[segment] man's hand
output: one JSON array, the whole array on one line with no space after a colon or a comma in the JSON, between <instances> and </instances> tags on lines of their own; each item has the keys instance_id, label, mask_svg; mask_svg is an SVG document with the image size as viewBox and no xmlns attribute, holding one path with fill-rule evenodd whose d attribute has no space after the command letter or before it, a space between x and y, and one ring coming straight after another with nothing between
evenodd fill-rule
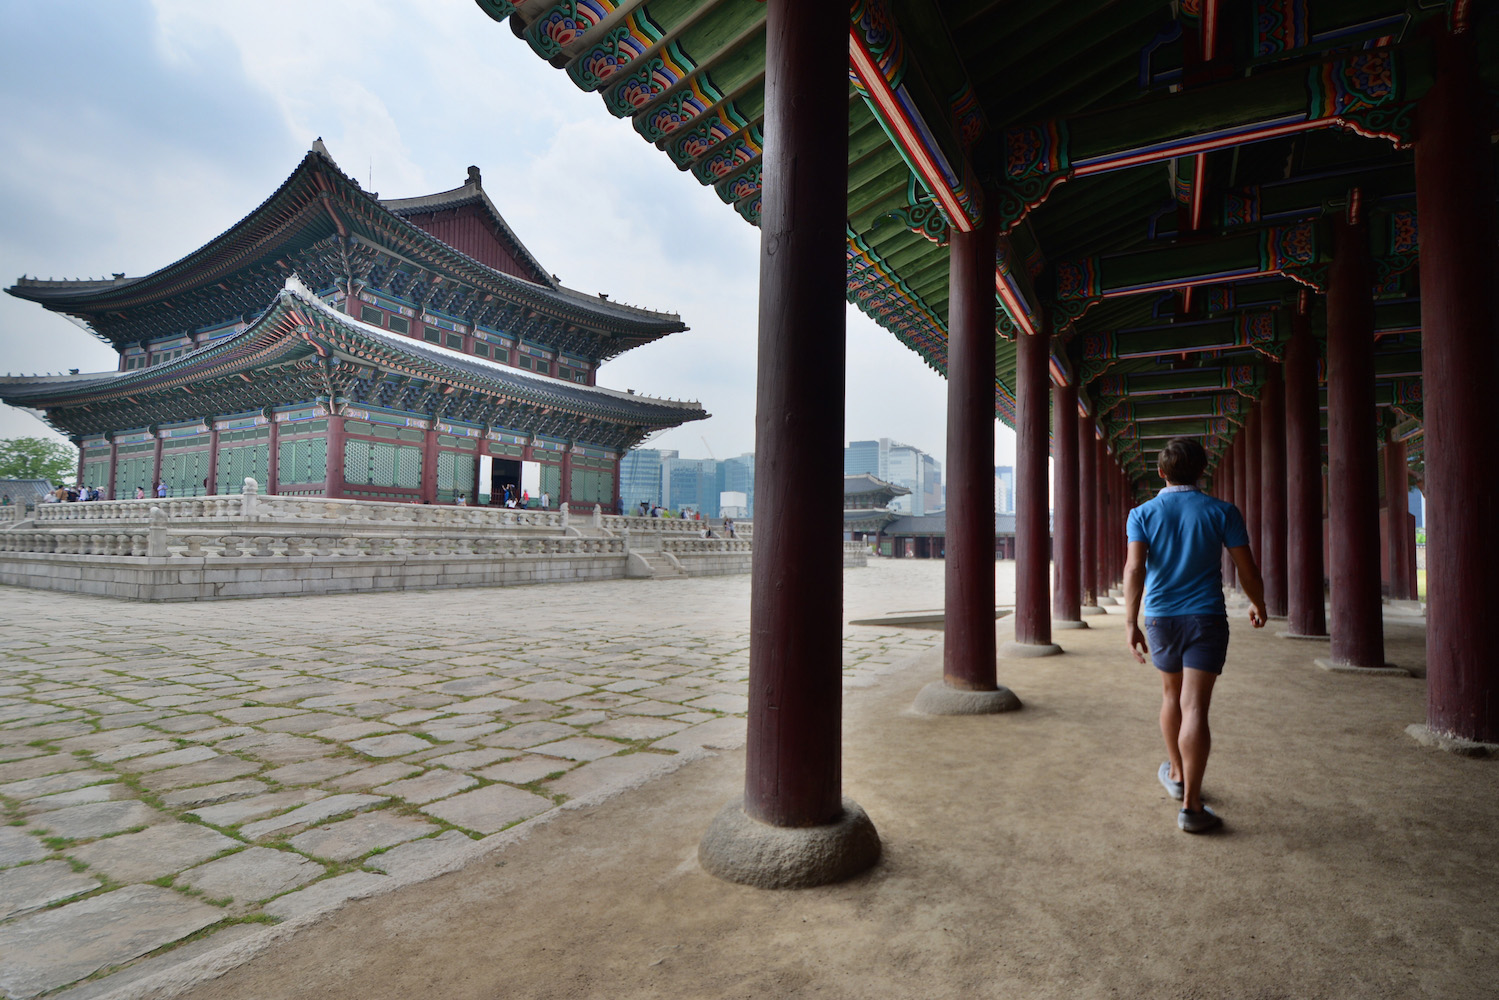
<instances>
[{"instance_id":1,"label":"man's hand","mask_svg":"<svg viewBox=\"0 0 1499 1000\"><path fill-rule=\"evenodd\" d=\"M1265 607L1261 604L1251 602L1249 610L1249 618L1253 628L1263 628L1267 619Z\"/></svg>"},{"instance_id":2,"label":"man's hand","mask_svg":"<svg viewBox=\"0 0 1499 1000\"><path fill-rule=\"evenodd\" d=\"M1126 628L1126 635L1127 641L1136 660L1142 664L1146 662L1145 654L1149 651L1144 634L1137 623L1127 623Z\"/></svg>"}]
</instances>

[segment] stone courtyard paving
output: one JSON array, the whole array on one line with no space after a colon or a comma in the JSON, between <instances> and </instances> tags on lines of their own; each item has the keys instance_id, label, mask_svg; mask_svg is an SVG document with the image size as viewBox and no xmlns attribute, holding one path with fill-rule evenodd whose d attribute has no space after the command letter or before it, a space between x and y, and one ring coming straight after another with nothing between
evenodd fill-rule
<instances>
[{"instance_id":1,"label":"stone courtyard paving","mask_svg":"<svg viewBox=\"0 0 1499 1000\"><path fill-rule=\"evenodd\" d=\"M473 857L475 842L569 803L593 801L670 770L708 748L742 743L746 698L749 577L620 582L154 605L0 587L0 798L9 825L0 825L0 994L28 998L87 979L66 996L95 997L154 968L261 930L257 925L309 916ZM941 606L941 561L882 560L845 572L846 618ZM866 687L939 642L940 632L847 625L844 646L845 685Z\"/></svg>"}]
</instances>

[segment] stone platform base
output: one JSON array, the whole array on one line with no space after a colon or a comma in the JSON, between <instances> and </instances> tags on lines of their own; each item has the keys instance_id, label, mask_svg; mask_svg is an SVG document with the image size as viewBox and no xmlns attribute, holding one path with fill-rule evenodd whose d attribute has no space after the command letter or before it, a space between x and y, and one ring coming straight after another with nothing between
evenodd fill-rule
<instances>
[{"instance_id":1,"label":"stone platform base","mask_svg":"<svg viewBox=\"0 0 1499 1000\"><path fill-rule=\"evenodd\" d=\"M718 813L699 844L698 861L708 873L727 881L768 889L805 888L843 881L873 866L880 858L881 846L877 831L865 812L849 798L843 798L842 815L836 823L812 827L791 828L772 826L751 818L744 812L742 799L731 801Z\"/></svg>"},{"instance_id":2,"label":"stone platform base","mask_svg":"<svg viewBox=\"0 0 1499 1000\"><path fill-rule=\"evenodd\" d=\"M1406 733L1422 745L1464 756L1481 758L1492 757L1499 757L1499 744L1479 742L1436 732L1424 724L1413 724L1406 727Z\"/></svg>"},{"instance_id":3,"label":"stone platform base","mask_svg":"<svg viewBox=\"0 0 1499 1000\"><path fill-rule=\"evenodd\" d=\"M1007 641L1000 645L998 652L999 658L1034 658L1061 654L1063 651L1060 646L1051 643L1043 644L1025 643L1014 641Z\"/></svg>"},{"instance_id":4,"label":"stone platform base","mask_svg":"<svg viewBox=\"0 0 1499 1000\"><path fill-rule=\"evenodd\" d=\"M1108 614L1103 607L1097 605L1083 606L1080 610L1081 615L1085 617L1089 616L1104 615Z\"/></svg>"},{"instance_id":5,"label":"stone platform base","mask_svg":"<svg viewBox=\"0 0 1499 1000\"><path fill-rule=\"evenodd\" d=\"M1086 622L1079 620L1064 620L1052 619L1052 626L1053 630L1067 630L1086 629L1090 627Z\"/></svg>"},{"instance_id":6,"label":"stone platform base","mask_svg":"<svg viewBox=\"0 0 1499 1000\"><path fill-rule=\"evenodd\" d=\"M924 686L918 694L912 708L917 712L929 715L969 715L992 714L1016 710L1021 707L1021 702L1013 692L1002 686L992 691L965 690L948 686L944 681L935 681Z\"/></svg>"},{"instance_id":7,"label":"stone platform base","mask_svg":"<svg viewBox=\"0 0 1499 1000\"><path fill-rule=\"evenodd\" d=\"M1362 667L1339 663L1325 658L1317 658L1313 661L1320 668L1331 672L1376 675L1410 677L1410 670L1389 664L1379 667Z\"/></svg>"}]
</instances>

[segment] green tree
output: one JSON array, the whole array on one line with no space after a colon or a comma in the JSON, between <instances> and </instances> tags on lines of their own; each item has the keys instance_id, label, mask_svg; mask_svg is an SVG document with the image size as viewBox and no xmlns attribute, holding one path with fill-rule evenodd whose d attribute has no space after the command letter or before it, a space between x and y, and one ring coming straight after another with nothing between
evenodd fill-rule
<instances>
[{"instance_id":1,"label":"green tree","mask_svg":"<svg viewBox=\"0 0 1499 1000\"><path fill-rule=\"evenodd\" d=\"M44 479L54 484L71 483L76 475L78 452L72 445L42 438L21 437L0 440L0 479Z\"/></svg>"}]
</instances>

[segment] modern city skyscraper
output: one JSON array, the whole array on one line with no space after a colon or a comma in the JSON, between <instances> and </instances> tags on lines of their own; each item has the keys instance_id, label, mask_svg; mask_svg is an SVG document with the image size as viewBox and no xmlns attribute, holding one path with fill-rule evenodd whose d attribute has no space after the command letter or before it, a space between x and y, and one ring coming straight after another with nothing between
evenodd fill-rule
<instances>
[{"instance_id":1,"label":"modern city skyscraper","mask_svg":"<svg viewBox=\"0 0 1499 1000\"><path fill-rule=\"evenodd\" d=\"M995 466L995 502L997 514L1015 514L1015 487L1014 470L1012 466Z\"/></svg>"}]
</instances>

